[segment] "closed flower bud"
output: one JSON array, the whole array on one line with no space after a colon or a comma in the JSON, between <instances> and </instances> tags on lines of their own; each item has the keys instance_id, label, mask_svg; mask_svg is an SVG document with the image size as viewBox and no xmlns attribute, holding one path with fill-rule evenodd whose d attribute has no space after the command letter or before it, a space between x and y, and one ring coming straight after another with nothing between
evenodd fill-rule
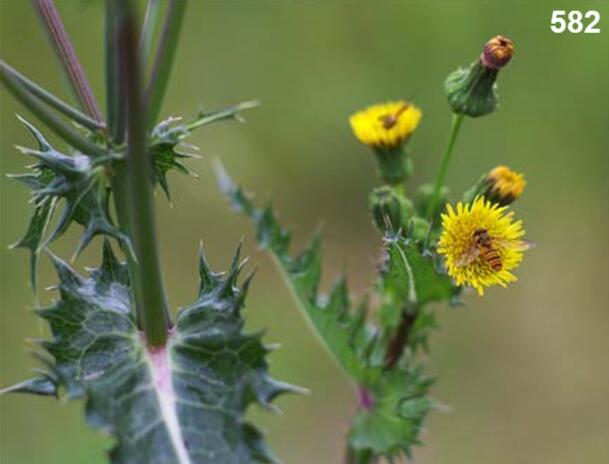
<instances>
[{"instance_id":1,"label":"closed flower bud","mask_svg":"<svg viewBox=\"0 0 609 464\"><path fill-rule=\"evenodd\" d=\"M460 68L449 75L445 82L445 90L449 103L455 113L475 117L486 115L496 109L498 102L498 98L496 90L496 80L499 70L511 60L514 50L513 41L501 36L496 36L486 44L479 58L466 69Z\"/></svg>"},{"instance_id":2,"label":"closed flower bud","mask_svg":"<svg viewBox=\"0 0 609 464\"><path fill-rule=\"evenodd\" d=\"M408 224L408 228L412 237L416 240L423 242L423 241L427 240L428 236L430 233L430 225L428 221L420 217L413 217Z\"/></svg>"},{"instance_id":3,"label":"closed flower bud","mask_svg":"<svg viewBox=\"0 0 609 464\"><path fill-rule=\"evenodd\" d=\"M502 36L498 35L487 42L480 56L480 61L486 68L495 69L499 69L505 66L512 58L514 51L513 42L509 39Z\"/></svg>"},{"instance_id":4,"label":"closed flower bud","mask_svg":"<svg viewBox=\"0 0 609 464\"><path fill-rule=\"evenodd\" d=\"M480 180L469 190L465 194L463 198L466 203L471 203L479 196L483 197L492 203L505 206L510 204L522 195L526 182L523 175L513 170L506 166L497 166L488 173L482 176Z\"/></svg>"},{"instance_id":5,"label":"closed flower bud","mask_svg":"<svg viewBox=\"0 0 609 464\"><path fill-rule=\"evenodd\" d=\"M390 231L396 232L404 227L408 221L414 214L414 208L411 201L398 192L394 188L387 186L382 186L374 189L371 193L369 199L369 205L373 218L375 224L381 232Z\"/></svg>"},{"instance_id":6,"label":"closed flower bud","mask_svg":"<svg viewBox=\"0 0 609 464\"><path fill-rule=\"evenodd\" d=\"M432 184L423 184L417 190L415 198L415 207L419 215L425 217L428 211L427 211L433 195L434 185ZM439 219L440 215L444 208L444 205L448 202L450 193L448 187L442 187L440 191L439 201L437 202L436 207L431 216L434 220Z\"/></svg>"}]
</instances>

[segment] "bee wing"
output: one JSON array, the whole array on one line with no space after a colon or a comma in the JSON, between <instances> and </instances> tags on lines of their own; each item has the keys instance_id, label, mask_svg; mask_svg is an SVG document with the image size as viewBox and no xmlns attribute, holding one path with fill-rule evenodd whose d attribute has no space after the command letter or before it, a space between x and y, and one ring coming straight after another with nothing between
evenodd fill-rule
<instances>
[{"instance_id":1,"label":"bee wing","mask_svg":"<svg viewBox=\"0 0 609 464\"><path fill-rule=\"evenodd\" d=\"M519 251L525 251L534 248L536 245L536 243L530 240L522 239L524 240L514 240L498 239L494 239L495 243L504 248Z\"/></svg>"},{"instance_id":2,"label":"bee wing","mask_svg":"<svg viewBox=\"0 0 609 464\"><path fill-rule=\"evenodd\" d=\"M474 242L463 254L459 256L455 263L456 267L462 267L466 266L476 260L480 253L479 249Z\"/></svg>"}]
</instances>

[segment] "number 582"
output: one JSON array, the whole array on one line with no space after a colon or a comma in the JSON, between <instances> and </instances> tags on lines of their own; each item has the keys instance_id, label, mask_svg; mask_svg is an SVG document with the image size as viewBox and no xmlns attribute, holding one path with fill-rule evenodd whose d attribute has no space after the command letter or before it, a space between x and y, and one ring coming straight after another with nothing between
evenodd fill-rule
<instances>
[{"instance_id":1,"label":"number 582","mask_svg":"<svg viewBox=\"0 0 609 464\"><path fill-rule=\"evenodd\" d=\"M600 15L598 11L590 10L584 14L580 11L574 10L567 12L563 10L554 10L552 13L550 29L555 33L562 33L566 30L571 33L600 33L600 28L596 27L600 20ZM586 20L587 25L583 23Z\"/></svg>"}]
</instances>

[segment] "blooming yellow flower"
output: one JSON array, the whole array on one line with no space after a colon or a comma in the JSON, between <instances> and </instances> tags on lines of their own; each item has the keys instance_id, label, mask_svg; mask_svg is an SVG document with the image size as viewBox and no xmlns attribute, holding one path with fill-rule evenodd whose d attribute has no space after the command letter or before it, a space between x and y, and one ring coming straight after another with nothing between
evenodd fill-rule
<instances>
[{"instance_id":1,"label":"blooming yellow flower","mask_svg":"<svg viewBox=\"0 0 609 464\"><path fill-rule=\"evenodd\" d=\"M418 125L422 114L418 107L404 101L395 101L371 106L350 116L350 125L357 139L362 143L375 148L390 149L397 148L414 132Z\"/></svg>"},{"instance_id":2,"label":"blooming yellow flower","mask_svg":"<svg viewBox=\"0 0 609 464\"><path fill-rule=\"evenodd\" d=\"M512 170L506 166L497 166L488 174L487 179L490 189L491 197L498 200L499 203L504 204L509 204L519 197L520 197L526 185L526 182L522 174Z\"/></svg>"},{"instance_id":3,"label":"blooming yellow flower","mask_svg":"<svg viewBox=\"0 0 609 464\"><path fill-rule=\"evenodd\" d=\"M444 256L446 268L458 285L470 285L476 289L479 295L483 295L485 287L496 285L506 287L507 283L515 281L516 277L510 271L518 266L522 260L526 242L521 240L525 232L521 220L514 221L513 212L506 212L506 208L490 202L479 196L470 204L459 202L454 210L451 205L447 205L447 212L442 215L442 231L438 244L438 252ZM483 230L491 240L491 253L477 242L474 234ZM493 255L500 260L500 268L489 263L489 258Z\"/></svg>"}]
</instances>

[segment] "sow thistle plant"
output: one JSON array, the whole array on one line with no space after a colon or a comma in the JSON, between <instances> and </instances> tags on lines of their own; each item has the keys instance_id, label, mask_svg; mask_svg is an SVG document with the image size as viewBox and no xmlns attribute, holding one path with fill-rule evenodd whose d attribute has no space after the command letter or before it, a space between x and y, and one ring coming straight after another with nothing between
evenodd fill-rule
<instances>
[{"instance_id":1,"label":"sow thistle plant","mask_svg":"<svg viewBox=\"0 0 609 464\"><path fill-rule=\"evenodd\" d=\"M42 365L35 377L2 390L85 400L87 422L115 437L109 460L114 463L199 464L279 462L265 444L262 433L244 417L251 403L272 409L272 400L284 393L305 391L269 376L266 357L272 348L263 344L260 333L245 333L242 311L253 274L240 279L243 269L239 247L227 272L212 271L201 248L199 255L199 284L194 302L170 317L155 231L154 189L161 189L170 201L170 172L191 173L184 161L196 155L186 141L192 131L218 121L235 119L254 103L243 103L218 111L200 112L191 120L176 118L158 119L185 12L186 0L149 1L141 28L134 4L127 0L106 0L106 111L102 113L52 0L33 0L33 4L42 19L74 93L78 108L66 103L1 61L0 76L7 89L49 130L65 143L55 147L32 121L18 117L33 139L33 147L16 147L33 161L27 173L10 176L31 189L32 216L24 236L14 246L30 251L31 285L37 293L37 262L43 252L52 259L57 275L57 300L35 312L48 323L52 338L38 342L41 348L36 355ZM299 306L335 360L352 381L360 405L347 435L346 462L355 463L396 462L420 444L424 418L438 403L429 396L434 379L425 371L430 332L437 326L431 303L457 303L463 287L473 286L481 295L485 287L510 283L527 245L521 221L515 221L508 206L521 195L525 184L522 176L501 165L482 177L455 207L450 205L444 177L463 118L489 114L496 106L495 81L500 68L510 60L514 48L509 40L498 36L487 44L481 56L469 68L456 71L446 80L446 91L455 114L450 138L436 182L420 186L412 196L406 184L413 171L413 156L407 145L423 114L414 104L402 100L373 106L350 117L356 139L374 150L383 184L370 193L369 205L374 224L382 235L382 259L374 285L359 303L353 303L345 275L339 277L329 294L321 294L321 233L316 233L302 252L290 253L291 232L281 226L271 207L261 208L217 166L220 185L235 207L253 220L259 244L270 252ZM85 247L101 244L101 264L83 276L47 248L77 224L83 230L71 260L75 261ZM379 302L373 313L368 302Z\"/></svg>"},{"instance_id":2,"label":"sow thistle plant","mask_svg":"<svg viewBox=\"0 0 609 464\"><path fill-rule=\"evenodd\" d=\"M42 350L36 355L42 364L35 377L2 390L85 400L88 423L112 435L116 442L108 457L112 463L202 464L276 462L260 431L244 419L247 408L254 402L268 409L279 394L303 390L272 378L268 373L266 357L272 348L263 344L260 333L244 333L242 310L252 278L252 273L239 282L243 267L238 248L228 272L215 272L209 267L201 249L199 256L199 285L194 303L180 309L174 321L170 316L163 283L155 231L153 189L159 187L170 197L168 172L190 172L182 161L193 156L185 141L193 130L221 120L238 119L240 111L253 105L249 102L214 112L200 112L189 123L173 117L157 123L186 7L185 0L169 0L161 19L161 2L150 0L142 29L133 3L126 0L106 0L106 115L102 114L52 0L32 1L49 33L80 107L70 106L2 61L0 75L6 88L50 130L66 142L65 148L54 147L34 124L19 118L33 138L34 147L17 149L34 161L27 173L11 176L31 189L33 214L25 234L14 246L31 251L31 284L36 292L36 267L39 255L46 250L56 268L58 298L49 306L35 310L49 325L52 338L38 342ZM80 276L68 263L48 251L48 246L76 224L84 229L72 260L98 236L103 237L101 265ZM157 42L153 33L156 23L163 23Z\"/></svg>"},{"instance_id":3,"label":"sow thistle plant","mask_svg":"<svg viewBox=\"0 0 609 464\"><path fill-rule=\"evenodd\" d=\"M235 209L250 217L254 224L259 244L269 251L303 313L333 358L351 380L359 405L346 437L346 463L353 464L395 462L412 455L413 447L421 444L424 420L430 411L441 406L429 394L435 379L425 372L430 333L438 326L432 305L442 302L457 305L465 288L473 286L481 296L487 286L504 285L517 279L511 272L522 262L523 251L532 244L525 240L522 222L516 219L508 206L523 193L525 182L522 175L504 166L498 166L480 178L456 205L450 202L445 179L457 137L465 117L475 118L492 112L497 106L496 80L500 69L510 61L514 50L512 41L499 35L489 41L479 57L467 68L458 69L447 78L444 89L453 112L452 129L435 183L424 184L415 189L408 185L416 158L407 145L423 115L415 104L401 100L373 105L352 115L349 121L356 139L371 149L375 156L382 184L369 194L369 207L373 222L381 235L382 258L374 285L357 304L352 301L345 274L340 276L328 294L320 293L321 266L320 233L316 233L301 252L290 252L291 232L279 224L277 215L270 206L258 208L249 194L235 184L221 166L217 167L219 185ZM368 301L378 302L373 309Z\"/></svg>"}]
</instances>

